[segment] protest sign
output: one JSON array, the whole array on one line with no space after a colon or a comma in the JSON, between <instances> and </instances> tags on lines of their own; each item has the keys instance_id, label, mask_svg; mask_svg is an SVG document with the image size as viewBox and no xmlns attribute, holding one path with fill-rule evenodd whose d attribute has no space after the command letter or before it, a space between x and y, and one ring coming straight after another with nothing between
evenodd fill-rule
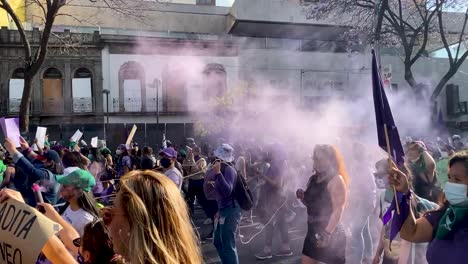
<instances>
[{"instance_id":1,"label":"protest sign","mask_svg":"<svg viewBox=\"0 0 468 264\"><path fill-rule=\"evenodd\" d=\"M21 137L19 129L19 119L17 118L0 118L0 123L4 136L11 139L17 148L20 147L20 137Z\"/></svg>"},{"instance_id":2,"label":"protest sign","mask_svg":"<svg viewBox=\"0 0 468 264\"><path fill-rule=\"evenodd\" d=\"M91 147L93 148L97 148L98 144L98 137L93 137L91 140Z\"/></svg>"},{"instance_id":3,"label":"protest sign","mask_svg":"<svg viewBox=\"0 0 468 264\"><path fill-rule=\"evenodd\" d=\"M106 140L98 140L98 144L97 147L100 148L105 148L106 146Z\"/></svg>"},{"instance_id":4,"label":"protest sign","mask_svg":"<svg viewBox=\"0 0 468 264\"><path fill-rule=\"evenodd\" d=\"M163 133L162 147L165 148L167 148L167 143L165 133Z\"/></svg>"},{"instance_id":5,"label":"protest sign","mask_svg":"<svg viewBox=\"0 0 468 264\"><path fill-rule=\"evenodd\" d=\"M83 135L83 133L78 129L70 139L71 142L76 142L77 144Z\"/></svg>"},{"instance_id":6,"label":"protest sign","mask_svg":"<svg viewBox=\"0 0 468 264\"><path fill-rule=\"evenodd\" d=\"M37 210L23 203L17 201L12 198L0 204L0 264L26 264L35 263L46 242L56 233L62 228L57 224L47 218Z\"/></svg>"},{"instance_id":7,"label":"protest sign","mask_svg":"<svg viewBox=\"0 0 468 264\"><path fill-rule=\"evenodd\" d=\"M126 142L126 146L129 147L132 141L137 129L137 126L135 125L133 125L132 129L128 137Z\"/></svg>"},{"instance_id":8,"label":"protest sign","mask_svg":"<svg viewBox=\"0 0 468 264\"><path fill-rule=\"evenodd\" d=\"M36 137L35 137L37 140L37 144L42 150L44 147L45 141L47 129L46 127L38 127L36 131ZM36 145L34 145L33 148L36 152L38 150Z\"/></svg>"}]
</instances>

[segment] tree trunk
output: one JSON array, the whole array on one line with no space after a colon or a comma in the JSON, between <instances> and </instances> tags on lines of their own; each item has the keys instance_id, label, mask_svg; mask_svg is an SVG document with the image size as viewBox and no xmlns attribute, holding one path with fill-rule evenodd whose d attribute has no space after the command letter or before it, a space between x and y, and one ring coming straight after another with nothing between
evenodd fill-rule
<instances>
[{"instance_id":1,"label":"tree trunk","mask_svg":"<svg viewBox=\"0 0 468 264\"><path fill-rule=\"evenodd\" d=\"M448 82L457 72L457 70L452 69L448 71L441 79L434 90L431 96L431 100L436 100L436 99L443 89Z\"/></svg>"},{"instance_id":2,"label":"tree trunk","mask_svg":"<svg viewBox=\"0 0 468 264\"><path fill-rule=\"evenodd\" d=\"M24 80L24 88L21 102L20 107L19 121L20 123L20 132L25 133L29 132L29 123L30 105L33 89L32 82L33 76L29 75L30 74L25 73Z\"/></svg>"},{"instance_id":3,"label":"tree trunk","mask_svg":"<svg viewBox=\"0 0 468 264\"><path fill-rule=\"evenodd\" d=\"M416 81L413 74L410 65L409 67L405 65L405 79L410 86L413 90L416 88L418 83Z\"/></svg>"}]
</instances>

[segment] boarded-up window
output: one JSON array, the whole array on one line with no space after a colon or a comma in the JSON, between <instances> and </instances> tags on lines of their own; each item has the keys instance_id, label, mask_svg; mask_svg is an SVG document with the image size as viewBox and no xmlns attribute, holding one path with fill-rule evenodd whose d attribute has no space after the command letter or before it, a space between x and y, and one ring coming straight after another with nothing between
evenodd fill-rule
<instances>
[{"instance_id":1,"label":"boarded-up window","mask_svg":"<svg viewBox=\"0 0 468 264\"><path fill-rule=\"evenodd\" d=\"M211 63L206 65L203 71L204 94L204 98L209 99L215 97L222 97L226 93L227 89L227 76L225 67L223 65L216 63Z\"/></svg>"},{"instance_id":2,"label":"boarded-up window","mask_svg":"<svg viewBox=\"0 0 468 264\"><path fill-rule=\"evenodd\" d=\"M139 80L129 79L125 79L123 84L124 90L124 96L125 100L124 103L125 111L128 112L140 112L142 109L142 102L141 85L141 81Z\"/></svg>"},{"instance_id":3,"label":"boarded-up window","mask_svg":"<svg viewBox=\"0 0 468 264\"><path fill-rule=\"evenodd\" d=\"M73 112L92 112L93 108L92 87L92 74L87 68L81 68L76 71L72 80Z\"/></svg>"},{"instance_id":4,"label":"boarded-up window","mask_svg":"<svg viewBox=\"0 0 468 264\"><path fill-rule=\"evenodd\" d=\"M62 113L64 108L63 95L63 89L62 74L58 69L54 68L50 68L45 71L43 78L43 104L42 108L43 112L48 113Z\"/></svg>"},{"instance_id":5,"label":"boarded-up window","mask_svg":"<svg viewBox=\"0 0 468 264\"><path fill-rule=\"evenodd\" d=\"M184 69L182 65L170 65L163 74L163 82L165 105L168 112L183 112L187 111L187 94L186 87L188 80L184 76Z\"/></svg>"},{"instance_id":6,"label":"boarded-up window","mask_svg":"<svg viewBox=\"0 0 468 264\"><path fill-rule=\"evenodd\" d=\"M127 112L146 112L146 94L145 73L143 67L138 63L133 61L129 61L122 65L119 71L119 110Z\"/></svg>"},{"instance_id":7,"label":"boarded-up window","mask_svg":"<svg viewBox=\"0 0 468 264\"><path fill-rule=\"evenodd\" d=\"M24 88L24 69L22 68L18 68L20 69L17 69L13 72L12 77L9 82L9 96L8 107L9 112L15 113L19 112L21 100Z\"/></svg>"}]
</instances>

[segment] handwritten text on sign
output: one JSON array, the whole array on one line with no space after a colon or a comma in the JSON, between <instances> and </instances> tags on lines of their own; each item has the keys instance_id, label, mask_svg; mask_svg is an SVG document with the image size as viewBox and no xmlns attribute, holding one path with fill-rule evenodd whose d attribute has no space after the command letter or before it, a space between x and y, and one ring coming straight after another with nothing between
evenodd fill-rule
<instances>
[{"instance_id":1,"label":"handwritten text on sign","mask_svg":"<svg viewBox=\"0 0 468 264\"><path fill-rule=\"evenodd\" d=\"M20 264L35 263L37 258L43 247L50 237L56 233L59 229L58 225L48 219L35 209L15 200L10 199L0 205L0 264Z\"/></svg>"}]
</instances>

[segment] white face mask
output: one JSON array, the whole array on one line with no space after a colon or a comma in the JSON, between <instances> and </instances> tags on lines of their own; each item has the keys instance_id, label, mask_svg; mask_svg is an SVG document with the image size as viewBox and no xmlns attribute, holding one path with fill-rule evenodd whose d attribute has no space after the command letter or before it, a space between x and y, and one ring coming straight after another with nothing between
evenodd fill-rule
<instances>
[{"instance_id":1,"label":"white face mask","mask_svg":"<svg viewBox=\"0 0 468 264\"><path fill-rule=\"evenodd\" d=\"M444 191L447 201L452 205L460 206L464 206L468 205L468 198L467 194L468 190L468 185L455 183L447 182L445 186Z\"/></svg>"},{"instance_id":2,"label":"white face mask","mask_svg":"<svg viewBox=\"0 0 468 264\"><path fill-rule=\"evenodd\" d=\"M116 153L117 155L121 155L122 154L122 150L118 149L117 148Z\"/></svg>"}]
</instances>

